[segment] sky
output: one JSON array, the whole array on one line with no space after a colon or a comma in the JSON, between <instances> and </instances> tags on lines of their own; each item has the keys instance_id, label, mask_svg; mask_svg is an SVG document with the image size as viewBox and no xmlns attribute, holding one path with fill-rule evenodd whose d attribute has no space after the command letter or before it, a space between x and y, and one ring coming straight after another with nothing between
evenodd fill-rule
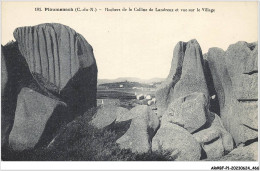
<instances>
[{"instance_id":1,"label":"sky","mask_svg":"<svg viewBox=\"0 0 260 171\"><path fill-rule=\"evenodd\" d=\"M15 28L23 26L31 26L43 23L60 23L69 26L82 35L92 45L97 63L98 67L98 79L114 79L120 77L136 77L144 79L148 79L156 77L165 78L169 73L175 45L180 41L188 41L196 38L205 54L210 47L218 47L226 50L230 44L234 44L238 41L254 42L258 40L257 24L257 15L258 9L257 2L2 2L2 44L4 45L13 39L13 32ZM156 8L179 9L179 12L170 12L116 11L112 12L103 10L107 8L121 9L125 7L127 9L141 8L145 9ZM45 8L96 8L102 10L95 12L84 11L78 12L63 12L65 11L56 12L44 11ZM180 12L181 9L193 9L197 10L198 7L201 11L199 12ZM203 12L202 8L214 9L216 12ZM38 7L43 8L41 12L34 10Z\"/></svg>"}]
</instances>

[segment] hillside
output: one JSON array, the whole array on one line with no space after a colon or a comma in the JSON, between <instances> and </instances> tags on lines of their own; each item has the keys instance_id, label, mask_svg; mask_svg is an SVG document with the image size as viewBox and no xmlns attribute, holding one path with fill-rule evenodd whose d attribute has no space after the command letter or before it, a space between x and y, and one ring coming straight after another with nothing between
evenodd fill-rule
<instances>
[{"instance_id":1,"label":"hillside","mask_svg":"<svg viewBox=\"0 0 260 171\"><path fill-rule=\"evenodd\" d=\"M116 79L98 79L98 85L108 83L124 82L126 81L131 82L135 82L145 84L150 84L158 82L162 82L165 78L155 78L147 79L143 79L132 77L120 77Z\"/></svg>"}]
</instances>

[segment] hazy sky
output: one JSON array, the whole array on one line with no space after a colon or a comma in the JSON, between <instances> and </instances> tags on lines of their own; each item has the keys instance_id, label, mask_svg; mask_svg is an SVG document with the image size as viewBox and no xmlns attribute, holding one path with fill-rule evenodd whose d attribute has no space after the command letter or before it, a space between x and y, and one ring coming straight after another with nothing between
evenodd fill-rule
<instances>
[{"instance_id":1,"label":"hazy sky","mask_svg":"<svg viewBox=\"0 0 260 171\"><path fill-rule=\"evenodd\" d=\"M123 2L62 2L55 3L49 2L2 2L2 45L14 39L13 32L16 27L37 25L37 24L54 22L64 24L71 27L79 33L83 35L93 48L98 67L98 78L105 78L130 77L137 77L146 79L156 77L165 77L168 75L174 47L178 41L187 41L196 38L201 46L203 53L206 53L210 47L219 47L226 50L229 45L241 40L249 42L257 41L257 2L154 2L133 2L129 3ZM122 9L123 7L128 8L168 8L172 9L207 8L215 9L215 13L205 12L196 13L186 12L145 12L141 11L129 12L105 12L103 8L109 8ZM66 7L95 8L103 10L96 12L37 12L33 10L37 7L45 8Z\"/></svg>"}]
</instances>

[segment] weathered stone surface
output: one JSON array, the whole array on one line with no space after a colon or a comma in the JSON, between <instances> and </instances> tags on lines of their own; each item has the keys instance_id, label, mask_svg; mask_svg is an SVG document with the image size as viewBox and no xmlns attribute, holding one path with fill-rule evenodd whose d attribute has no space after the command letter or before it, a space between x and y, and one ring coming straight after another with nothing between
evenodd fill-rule
<instances>
[{"instance_id":1,"label":"weathered stone surface","mask_svg":"<svg viewBox=\"0 0 260 171\"><path fill-rule=\"evenodd\" d=\"M1 92L5 92L4 91L8 80L8 74L6 66L6 60L3 53L3 46L1 46ZM3 93L2 94L3 97Z\"/></svg>"},{"instance_id":2,"label":"weathered stone surface","mask_svg":"<svg viewBox=\"0 0 260 171\"><path fill-rule=\"evenodd\" d=\"M120 108L117 113L116 123L117 122L122 122L130 120L134 118L135 116L132 115L131 111L128 110L128 109L120 107Z\"/></svg>"},{"instance_id":3,"label":"weathered stone surface","mask_svg":"<svg viewBox=\"0 0 260 171\"><path fill-rule=\"evenodd\" d=\"M76 116L81 115L88 109L96 106L97 67L96 63L91 45L83 38L84 37L67 26L55 23L47 23L29 27L19 27L14 32L14 36L18 43L19 49L28 64L30 71L39 85L45 88L49 91L59 96L69 105L68 110L75 115L72 119Z\"/></svg>"},{"instance_id":4,"label":"weathered stone surface","mask_svg":"<svg viewBox=\"0 0 260 171\"><path fill-rule=\"evenodd\" d=\"M240 101L247 100L257 100L258 98L258 87L257 89L258 83L258 74L246 75L248 74L242 74L238 76L235 76L234 79L238 81L232 82L233 92L234 98L240 100Z\"/></svg>"},{"instance_id":5,"label":"weathered stone surface","mask_svg":"<svg viewBox=\"0 0 260 171\"><path fill-rule=\"evenodd\" d=\"M219 116L214 113L210 113L210 114L207 121L207 126L208 128L202 130L194 134L193 135L195 139L199 142L206 153L208 159L211 159L223 156L224 154L229 152L233 149L234 145L233 143L233 139L229 132L226 131Z\"/></svg>"},{"instance_id":6,"label":"weathered stone surface","mask_svg":"<svg viewBox=\"0 0 260 171\"><path fill-rule=\"evenodd\" d=\"M168 77L159 88L156 93L158 112L159 116L162 116L161 127L154 138L153 144L156 145L152 148L155 150L162 148L162 150L173 150L176 148L178 150L171 155L176 156L178 160L199 160L201 155L201 149L197 142L190 133L192 133L202 128L206 122L207 116L209 112L209 94L204 72L204 62L200 46L196 40L191 40L188 42L179 42L176 46L174 50L170 73L169 73ZM183 133L185 137L180 137ZM183 143L186 146L182 147Z\"/></svg>"},{"instance_id":7,"label":"weathered stone surface","mask_svg":"<svg viewBox=\"0 0 260 171\"><path fill-rule=\"evenodd\" d=\"M207 159L212 159L220 157L224 155L224 148L222 144L222 139L220 138L216 140L211 143L205 145L205 143L203 147L203 148L207 156Z\"/></svg>"},{"instance_id":8,"label":"weathered stone surface","mask_svg":"<svg viewBox=\"0 0 260 171\"><path fill-rule=\"evenodd\" d=\"M172 123L167 122L159 128L159 129L154 137L152 141L152 150L155 151L165 151L170 152L172 157L176 160L183 161L196 161L200 159L201 155L201 149L200 145L195 139L188 131L181 127Z\"/></svg>"},{"instance_id":9,"label":"weathered stone surface","mask_svg":"<svg viewBox=\"0 0 260 171\"><path fill-rule=\"evenodd\" d=\"M1 104L1 143L2 147L8 145L8 138L13 125L15 114L16 105L18 93L19 93L22 87L29 87L33 82L33 78L29 70L25 60L21 55L18 48L18 44L14 42L11 42L6 45L2 47L1 51L2 69L2 81Z\"/></svg>"},{"instance_id":10,"label":"weathered stone surface","mask_svg":"<svg viewBox=\"0 0 260 171\"><path fill-rule=\"evenodd\" d=\"M6 60L3 53L3 48L1 45L1 93L2 91L1 96L2 105L4 104L3 102L5 97L4 96L5 92L4 94L7 85L8 79L8 74L6 66ZM9 130L11 126L10 120L9 122L4 118L8 118L9 117L5 115L7 114L3 112L3 108L2 106L1 119L1 137L1 146L5 145L8 141L8 137L9 131L7 130ZM11 120L13 120L12 118ZM4 122L5 121L7 122Z\"/></svg>"},{"instance_id":11,"label":"weathered stone surface","mask_svg":"<svg viewBox=\"0 0 260 171\"><path fill-rule=\"evenodd\" d=\"M218 48L210 48L207 54L208 58L207 57L209 67L211 72L214 84L215 89L217 93L217 96L219 101L220 111L221 114L224 109L225 101L225 90L226 91L229 91L229 89L224 89L223 85L225 81L226 84L231 84L229 77L226 75L228 74L225 66L224 57L225 53L222 49ZM226 87L229 88L229 87L230 86ZM227 93L229 92L226 92Z\"/></svg>"},{"instance_id":12,"label":"weathered stone surface","mask_svg":"<svg viewBox=\"0 0 260 171\"><path fill-rule=\"evenodd\" d=\"M167 78L160 86L157 90L155 95L157 100L158 112L158 113L161 117L166 110L167 110L168 106L171 102L171 101L173 94L173 90L175 85L179 80L181 76L182 68L186 47L186 44L187 43L179 41L181 42L178 42L174 49L170 72Z\"/></svg>"},{"instance_id":13,"label":"weathered stone surface","mask_svg":"<svg viewBox=\"0 0 260 171\"><path fill-rule=\"evenodd\" d=\"M241 159L241 156L244 156L242 157L246 159L243 159L243 161L254 160L254 161L258 161L258 142L255 142L247 146L239 147L235 149L229 153L229 156L233 156L234 159L234 156L240 156Z\"/></svg>"},{"instance_id":14,"label":"weathered stone surface","mask_svg":"<svg viewBox=\"0 0 260 171\"><path fill-rule=\"evenodd\" d=\"M239 42L237 43L229 46L228 50L226 51L225 62L226 60L226 65L232 84L233 94L237 100L242 99L248 100L253 99L257 99L257 75L258 70L257 65L257 60L258 52L257 43L253 43Z\"/></svg>"},{"instance_id":15,"label":"weathered stone surface","mask_svg":"<svg viewBox=\"0 0 260 171\"><path fill-rule=\"evenodd\" d=\"M181 97L173 101L169 106L167 113L164 114L164 122L168 122L176 124L184 128L189 132L192 133L200 128L206 123L206 119L209 112L208 107L208 100L205 96L204 94L195 92L190 94L183 97Z\"/></svg>"},{"instance_id":16,"label":"weathered stone surface","mask_svg":"<svg viewBox=\"0 0 260 171\"><path fill-rule=\"evenodd\" d=\"M196 40L192 40L187 43L186 48L185 55L184 57L182 71L180 81L178 81L174 88L174 99L188 95L191 93L196 92L200 92L204 94L205 94L206 98L208 98L208 90L204 74L203 63L203 57L200 46Z\"/></svg>"},{"instance_id":17,"label":"weathered stone surface","mask_svg":"<svg viewBox=\"0 0 260 171\"><path fill-rule=\"evenodd\" d=\"M165 80L160 86L157 90L155 95L157 100L158 113L158 117L159 116L161 117L165 112L168 108L169 103L170 105L170 100L169 100L171 95L173 94L172 91L173 93L173 88L172 88L174 85L173 81L169 80Z\"/></svg>"},{"instance_id":18,"label":"weathered stone surface","mask_svg":"<svg viewBox=\"0 0 260 171\"><path fill-rule=\"evenodd\" d=\"M100 129L101 129L111 124L115 121L119 122L121 121L123 116L125 115L129 115L130 111L129 110L125 108L119 107L112 105L105 105L98 109L96 114L95 115L93 119L90 123L94 126Z\"/></svg>"},{"instance_id":19,"label":"weathered stone surface","mask_svg":"<svg viewBox=\"0 0 260 171\"><path fill-rule=\"evenodd\" d=\"M132 121L130 126L126 133L116 141L119 144L120 148L126 149L130 149L132 152L139 153L143 153L148 152L151 148L151 144L152 138L154 135L159 126L159 120L155 113L147 106L145 105L141 105L134 108L130 111L131 115Z\"/></svg>"},{"instance_id":20,"label":"weathered stone surface","mask_svg":"<svg viewBox=\"0 0 260 171\"><path fill-rule=\"evenodd\" d=\"M208 99L208 91L206 82L204 74L203 63L203 58L200 46L196 40L191 40L188 42L180 42L176 45L174 50L170 73L169 73L168 77L157 90L156 95L158 110L158 115L163 115L170 103L172 103L176 99L180 97L186 96L194 92L200 92L204 94Z\"/></svg>"},{"instance_id":21,"label":"weathered stone surface","mask_svg":"<svg viewBox=\"0 0 260 171\"><path fill-rule=\"evenodd\" d=\"M249 140L255 139L258 135L257 103L258 99L257 94L257 78L258 80L257 57L258 51L257 47L257 43L238 42L238 43L229 46L228 50L225 52L222 50L214 48L209 49L208 56L208 60L214 83L217 93L220 105L220 115L224 125L226 129L230 132L234 139L237 145L244 143Z\"/></svg>"},{"instance_id":22,"label":"weathered stone surface","mask_svg":"<svg viewBox=\"0 0 260 171\"><path fill-rule=\"evenodd\" d=\"M242 73L247 74L252 73L250 72L258 71L257 62L257 56L258 52L257 43L249 43L241 41L238 42L229 46L228 50L226 52L226 56L225 60L227 63L227 70L229 71L229 75L232 79L232 77Z\"/></svg>"},{"instance_id":23,"label":"weathered stone surface","mask_svg":"<svg viewBox=\"0 0 260 171\"><path fill-rule=\"evenodd\" d=\"M212 112L210 114L211 119L210 128L217 129L220 131L222 140L222 143L226 152L231 152L229 151L233 150L234 146L233 139L231 135L225 128L223 124L223 122L220 117L216 114Z\"/></svg>"},{"instance_id":24,"label":"weathered stone surface","mask_svg":"<svg viewBox=\"0 0 260 171\"><path fill-rule=\"evenodd\" d=\"M67 84L70 79L77 73L80 68L86 68L96 63L94 57L92 48L89 44L81 35L77 33L72 29L64 25L58 24L41 24L36 26L30 27L21 27L17 28L14 32L14 36L18 43L20 51L25 58L29 66L31 72L41 74L47 81L56 85L59 91L63 89Z\"/></svg>"},{"instance_id":25,"label":"weathered stone surface","mask_svg":"<svg viewBox=\"0 0 260 171\"><path fill-rule=\"evenodd\" d=\"M17 105L15 114L15 118L12 130L9 137L9 143L11 147L15 150L23 150L33 148L38 144L43 144L49 141L53 138L52 135L59 126L64 119L65 112L66 110L65 103L52 99L32 90L28 88L23 88L18 96ZM55 122L55 124L52 123Z\"/></svg>"}]
</instances>

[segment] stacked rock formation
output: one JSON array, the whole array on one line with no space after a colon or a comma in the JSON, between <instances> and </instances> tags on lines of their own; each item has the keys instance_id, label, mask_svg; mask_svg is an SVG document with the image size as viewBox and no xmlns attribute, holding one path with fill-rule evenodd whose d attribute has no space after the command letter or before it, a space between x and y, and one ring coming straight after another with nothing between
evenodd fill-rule
<instances>
[{"instance_id":1,"label":"stacked rock formation","mask_svg":"<svg viewBox=\"0 0 260 171\"><path fill-rule=\"evenodd\" d=\"M159 120L155 113L153 112L149 106L145 105L139 105L130 110L130 113L123 115L118 122L127 121L127 120L131 120L131 124L129 128L123 136L121 137L116 141L122 149L129 149L133 152L138 153L146 153L150 150L151 150L152 143L152 139L154 136L159 126Z\"/></svg>"},{"instance_id":2,"label":"stacked rock formation","mask_svg":"<svg viewBox=\"0 0 260 171\"><path fill-rule=\"evenodd\" d=\"M84 111L91 106L95 106L96 96L97 68L91 45L85 40L83 36L66 26L59 24L42 24L32 27L23 27L17 28L14 32L14 36L18 43L19 49L21 53L25 58L31 72L37 82L49 91L54 93L60 95L62 99L69 104L73 112L77 111L81 112ZM79 105L77 101L81 103Z\"/></svg>"},{"instance_id":3,"label":"stacked rock formation","mask_svg":"<svg viewBox=\"0 0 260 171\"><path fill-rule=\"evenodd\" d=\"M90 124L99 129L102 129L117 125L119 125L120 132L122 131L124 135L120 135L116 142L121 149L129 149L135 153L145 153L151 150L151 146L152 140L156 132L159 127L159 120L157 116L154 112L149 106L145 105L139 105L129 110L128 109L111 105L105 105L99 108L93 118L90 122ZM126 127L129 122L130 126Z\"/></svg>"},{"instance_id":4,"label":"stacked rock formation","mask_svg":"<svg viewBox=\"0 0 260 171\"><path fill-rule=\"evenodd\" d=\"M205 77L205 71L204 62L200 46L196 40L192 40L186 43L184 42L179 42L174 49L173 58L170 72L168 77L156 93L158 112L159 116L162 116L161 121L161 125L152 141L152 151L167 151L171 152L171 156L176 160L198 160L204 158L213 158L222 156L226 152L233 150L233 141L231 135L226 131L217 115L209 111L210 101L207 80ZM219 149L217 153L214 152L215 149Z\"/></svg>"},{"instance_id":5,"label":"stacked rock formation","mask_svg":"<svg viewBox=\"0 0 260 171\"><path fill-rule=\"evenodd\" d=\"M2 55L2 61L6 61L7 77L4 77L8 85L8 79L11 79L12 85L16 85L10 90L16 93L9 95L4 89L4 100L9 102L4 104L2 111L2 118L8 118L8 123L2 123L2 130L6 130L3 135L5 140L2 144L6 144L10 132L9 143L14 149L21 150L35 147L37 145L51 141L52 135L62 122L68 122L77 116L82 114L89 108L96 106L96 98L97 68L92 47L84 38L84 37L67 26L59 24L42 24L31 27L22 27L18 28L14 31L14 35L16 42L3 48L4 55ZM9 71L15 70L9 78ZM15 111L8 111L7 108L14 108ZM22 77L18 77L19 73L23 73ZM21 65L22 70L16 67ZM11 51L9 46L15 50ZM10 100L13 105L10 107ZM23 70L27 71L25 75ZM16 75L17 79L13 78Z\"/></svg>"},{"instance_id":6,"label":"stacked rock formation","mask_svg":"<svg viewBox=\"0 0 260 171\"><path fill-rule=\"evenodd\" d=\"M257 91L258 73L258 68L257 64L258 60L258 52L257 43L238 42L238 43L229 46L229 47L225 53L222 49L217 48L213 48L209 49L207 56L209 65L212 75L216 91L218 96L220 108L220 116L226 129L230 132L236 143L236 145L243 144L249 141L255 141L258 137L258 95Z\"/></svg>"}]
</instances>

